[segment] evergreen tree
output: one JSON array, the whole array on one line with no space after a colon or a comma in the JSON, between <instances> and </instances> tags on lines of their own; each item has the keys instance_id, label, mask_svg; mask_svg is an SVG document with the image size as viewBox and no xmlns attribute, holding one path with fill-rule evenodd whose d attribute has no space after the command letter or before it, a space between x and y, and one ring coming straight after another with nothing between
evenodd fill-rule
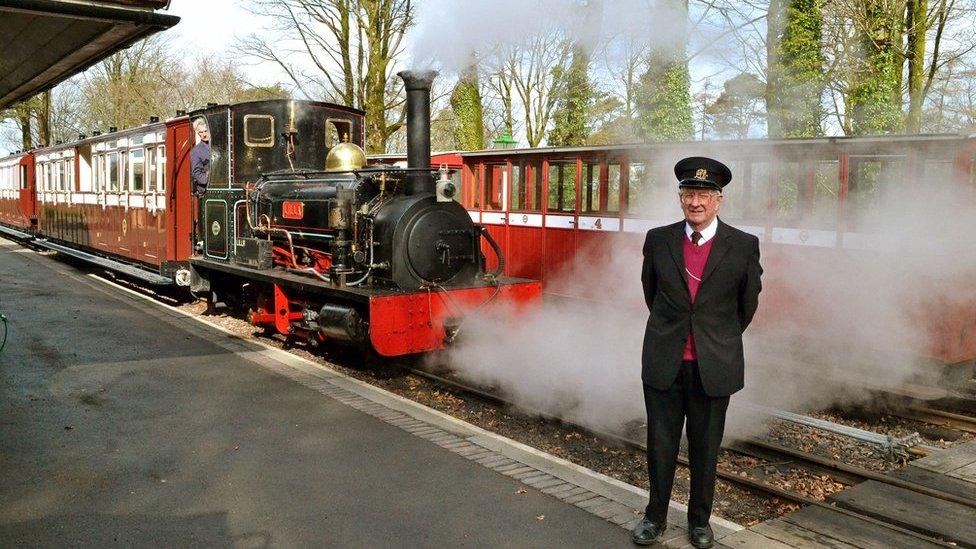
<instances>
[{"instance_id":1,"label":"evergreen tree","mask_svg":"<svg viewBox=\"0 0 976 549\"><path fill-rule=\"evenodd\" d=\"M767 85L765 94L767 117L768 136L772 138L789 137L809 137L822 135L821 121L823 117L822 96L825 87L824 70L824 59L821 49L823 27L822 0L770 0L767 21Z\"/></svg>"},{"instance_id":2,"label":"evergreen tree","mask_svg":"<svg viewBox=\"0 0 976 549\"><path fill-rule=\"evenodd\" d=\"M859 135L885 133L900 130L902 123L901 101L902 55L901 49L902 33L902 19L901 10L893 9L888 0L865 0L863 8L864 20L858 27L859 33L860 61L854 68L853 85L847 95L845 103L851 112L853 133ZM894 2L902 7L902 2Z\"/></svg>"},{"instance_id":3,"label":"evergreen tree","mask_svg":"<svg viewBox=\"0 0 976 549\"><path fill-rule=\"evenodd\" d=\"M460 150L478 150L485 147L485 136L483 108L476 66L472 65L469 69L462 73L451 95L450 101L455 121L453 132L454 136L454 146Z\"/></svg>"},{"instance_id":4,"label":"evergreen tree","mask_svg":"<svg viewBox=\"0 0 976 549\"><path fill-rule=\"evenodd\" d=\"M634 121L635 133L639 138L648 141L687 140L693 136L693 117L690 90L690 76L683 47L676 50L668 51L657 49L650 54L647 71L640 77L635 95L636 116Z\"/></svg>"},{"instance_id":5,"label":"evergreen tree","mask_svg":"<svg viewBox=\"0 0 976 549\"><path fill-rule=\"evenodd\" d=\"M580 45L576 44L573 49L573 58L565 76L565 84L562 88L557 103L556 110L553 115L554 123L548 134L548 144L552 146L581 146L586 144L589 133L588 122L588 112L593 99L594 91L589 79L589 57ZM563 75L556 75L557 79Z\"/></svg>"}]
</instances>

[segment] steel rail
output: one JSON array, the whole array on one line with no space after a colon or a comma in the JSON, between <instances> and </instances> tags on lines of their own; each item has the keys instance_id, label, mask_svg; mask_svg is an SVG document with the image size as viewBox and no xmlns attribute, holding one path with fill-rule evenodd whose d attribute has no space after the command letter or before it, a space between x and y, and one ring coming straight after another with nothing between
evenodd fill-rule
<instances>
[{"instance_id":1,"label":"steel rail","mask_svg":"<svg viewBox=\"0 0 976 549\"><path fill-rule=\"evenodd\" d=\"M844 508L835 506L802 494L788 491L766 482L741 476L727 469L719 467L716 471L716 476L729 482L785 500L799 504L815 506L871 523L914 538L945 547L958 547L957 543L951 543ZM515 407L513 403L499 396L461 382L414 368L407 367L409 372L447 387L453 390L472 395L491 403ZM533 410L527 410L523 407L523 412L541 417L606 440L612 441L630 449L646 451L646 444L626 437L589 428ZM687 457L679 454L677 462L689 468Z\"/></svg>"},{"instance_id":2,"label":"steel rail","mask_svg":"<svg viewBox=\"0 0 976 549\"><path fill-rule=\"evenodd\" d=\"M931 424L969 433L976 434L976 418L965 415L927 407L912 406L905 410L897 410L889 413L896 416L920 421Z\"/></svg>"},{"instance_id":3,"label":"steel rail","mask_svg":"<svg viewBox=\"0 0 976 549\"><path fill-rule=\"evenodd\" d=\"M752 446L783 457L802 461L830 472L835 471L840 476L856 477L862 481L872 480L969 507L976 508L976 499L952 494L920 484L835 460L781 445L757 439L749 439L741 444L746 447L746 452L750 453L747 447ZM739 447L733 447L734 450L739 451Z\"/></svg>"}]
</instances>

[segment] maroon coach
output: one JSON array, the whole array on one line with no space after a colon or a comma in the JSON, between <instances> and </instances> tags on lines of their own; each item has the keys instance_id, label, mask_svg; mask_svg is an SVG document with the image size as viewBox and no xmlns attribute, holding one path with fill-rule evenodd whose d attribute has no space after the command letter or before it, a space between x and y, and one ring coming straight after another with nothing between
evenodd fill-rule
<instances>
[{"instance_id":1,"label":"maroon coach","mask_svg":"<svg viewBox=\"0 0 976 549\"><path fill-rule=\"evenodd\" d=\"M648 428L647 455L651 496L642 521L634 529L632 539L638 545L651 545L665 528L681 433L686 420L691 480L688 509L689 541L697 548L710 548L715 541L709 523L713 499L717 457L722 439L729 397L744 386L744 364L742 336L757 309L761 272L758 238L725 224L716 217L723 200L722 190L733 178L726 165L708 158L693 157L680 160L675 167L684 221L648 231L643 250L642 284L649 313L643 345L642 376Z\"/></svg>"}]
</instances>

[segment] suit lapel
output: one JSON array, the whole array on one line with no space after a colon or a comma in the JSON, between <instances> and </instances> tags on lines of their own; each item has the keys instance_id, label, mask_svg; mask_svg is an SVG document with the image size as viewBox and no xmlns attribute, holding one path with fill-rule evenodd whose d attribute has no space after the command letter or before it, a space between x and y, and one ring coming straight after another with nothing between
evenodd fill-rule
<instances>
[{"instance_id":1,"label":"suit lapel","mask_svg":"<svg viewBox=\"0 0 976 549\"><path fill-rule=\"evenodd\" d=\"M714 242L711 249L704 269L701 283L704 284L704 282L715 269L731 246L730 236L731 232L728 227L723 222L719 221Z\"/></svg>"},{"instance_id":2,"label":"suit lapel","mask_svg":"<svg viewBox=\"0 0 976 549\"><path fill-rule=\"evenodd\" d=\"M682 239L686 238L684 228L685 222L683 221L672 225L672 233L668 241L668 246L677 269L684 282L684 286L686 289L687 296L690 300L690 291L688 291L688 286L687 273L685 267L683 248L684 243Z\"/></svg>"}]
</instances>

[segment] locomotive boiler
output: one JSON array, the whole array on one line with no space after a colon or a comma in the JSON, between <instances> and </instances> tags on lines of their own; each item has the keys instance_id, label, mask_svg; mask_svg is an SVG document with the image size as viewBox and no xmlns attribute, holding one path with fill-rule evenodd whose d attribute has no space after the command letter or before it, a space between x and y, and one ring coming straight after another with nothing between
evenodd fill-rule
<instances>
[{"instance_id":1,"label":"locomotive boiler","mask_svg":"<svg viewBox=\"0 0 976 549\"><path fill-rule=\"evenodd\" d=\"M211 299L247 305L251 322L294 338L368 345L382 355L393 356L434 350L453 340L466 316L480 312L490 303L521 303L537 299L542 291L536 281L500 278L501 269L485 272L485 250L498 256L499 267L505 265L499 247L455 199L458 191L444 169L435 178L430 163L430 88L435 72L401 72L407 95L408 167L382 166L367 167L362 147L362 115L352 109L330 112L335 106L296 101L214 107L190 116L205 121L211 133L211 174L206 193L200 201L199 254L189 260L194 270L193 290L210 292Z\"/></svg>"}]
</instances>

